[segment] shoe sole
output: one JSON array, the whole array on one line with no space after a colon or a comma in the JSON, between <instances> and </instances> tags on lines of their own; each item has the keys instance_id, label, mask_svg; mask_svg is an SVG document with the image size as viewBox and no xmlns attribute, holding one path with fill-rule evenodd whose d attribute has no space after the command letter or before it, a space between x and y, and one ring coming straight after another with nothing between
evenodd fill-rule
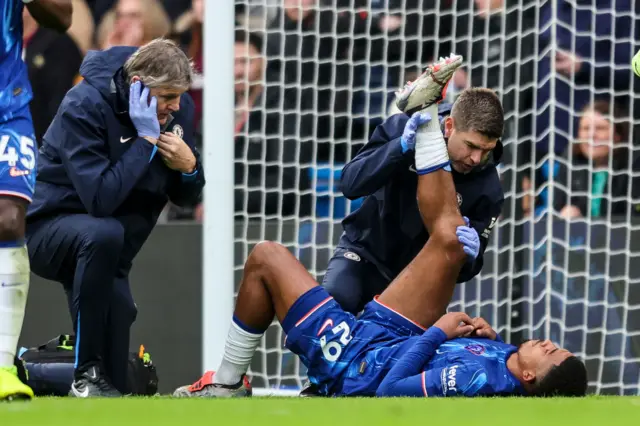
<instances>
[{"instance_id":1,"label":"shoe sole","mask_svg":"<svg viewBox=\"0 0 640 426\"><path fill-rule=\"evenodd\" d=\"M0 399L0 402L10 402L31 401L32 399L33 398L29 395L24 394L20 393L21 394L10 395L2 399Z\"/></svg>"},{"instance_id":2,"label":"shoe sole","mask_svg":"<svg viewBox=\"0 0 640 426\"><path fill-rule=\"evenodd\" d=\"M442 58L437 62L431 65L417 78L413 82L409 82L397 95L396 105L399 110L409 115L426 108L441 101L444 97L449 83L454 73L462 64L463 59L462 56L453 54L446 58ZM436 86L438 90L435 93Z\"/></svg>"}]
</instances>

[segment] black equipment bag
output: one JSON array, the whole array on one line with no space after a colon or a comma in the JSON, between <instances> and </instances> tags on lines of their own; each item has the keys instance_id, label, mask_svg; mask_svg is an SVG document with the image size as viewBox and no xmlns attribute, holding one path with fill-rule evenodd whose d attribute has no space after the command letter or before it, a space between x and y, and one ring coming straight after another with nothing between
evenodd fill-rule
<instances>
[{"instance_id":1,"label":"black equipment bag","mask_svg":"<svg viewBox=\"0 0 640 426\"><path fill-rule=\"evenodd\" d=\"M35 348L22 348L16 360L16 365L20 379L32 388L37 396L67 396L72 384L75 359L75 335L61 335ZM150 354L146 352L141 344L139 353L131 352L128 361L128 394L142 396L148 396L157 394L158 386L158 377L156 367L152 362Z\"/></svg>"}]
</instances>

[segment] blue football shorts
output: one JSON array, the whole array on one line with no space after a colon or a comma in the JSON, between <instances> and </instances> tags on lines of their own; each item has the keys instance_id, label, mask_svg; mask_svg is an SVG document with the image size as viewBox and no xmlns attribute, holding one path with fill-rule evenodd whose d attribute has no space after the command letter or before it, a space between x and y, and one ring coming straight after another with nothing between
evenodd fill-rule
<instances>
[{"instance_id":1,"label":"blue football shorts","mask_svg":"<svg viewBox=\"0 0 640 426\"><path fill-rule=\"evenodd\" d=\"M28 202L32 202L36 179L36 166L38 149L35 137L31 114L27 105L15 113L7 120L0 122L0 196L11 196L23 199Z\"/></svg>"},{"instance_id":2,"label":"blue football shorts","mask_svg":"<svg viewBox=\"0 0 640 426\"><path fill-rule=\"evenodd\" d=\"M301 296L291 307L282 323L283 329L286 335L285 346L299 357L308 370L307 375L311 383L316 385L321 395L344 396L372 396L392 365L413 343L411 337L420 336L425 329L404 316L379 302L377 298L367 304L362 314L358 318L342 309L323 287L315 287Z\"/></svg>"}]
</instances>

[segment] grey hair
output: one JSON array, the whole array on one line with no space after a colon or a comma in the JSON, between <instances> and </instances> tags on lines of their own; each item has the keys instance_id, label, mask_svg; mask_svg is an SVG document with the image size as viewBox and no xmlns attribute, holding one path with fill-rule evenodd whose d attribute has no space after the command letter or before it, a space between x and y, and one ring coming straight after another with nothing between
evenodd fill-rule
<instances>
[{"instance_id":1,"label":"grey hair","mask_svg":"<svg viewBox=\"0 0 640 426\"><path fill-rule=\"evenodd\" d=\"M193 79L194 71L193 64L186 55L173 41L166 39L158 38L142 46L128 58L124 65L124 70L128 78L135 76L139 76L142 82L150 88L169 88L183 90L188 90L191 86Z\"/></svg>"}]
</instances>

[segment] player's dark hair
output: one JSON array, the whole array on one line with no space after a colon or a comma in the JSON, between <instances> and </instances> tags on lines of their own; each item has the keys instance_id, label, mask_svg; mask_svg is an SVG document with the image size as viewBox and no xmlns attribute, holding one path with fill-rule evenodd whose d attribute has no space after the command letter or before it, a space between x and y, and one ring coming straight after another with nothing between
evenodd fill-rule
<instances>
[{"instance_id":1,"label":"player's dark hair","mask_svg":"<svg viewBox=\"0 0 640 426\"><path fill-rule=\"evenodd\" d=\"M581 360L574 356L570 356L561 363L552 367L534 388L534 395L544 397L552 397L556 396L571 397L580 397L586 394L588 383L586 366Z\"/></svg>"},{"instance_id":2,"label":"player's dark hair","mask_svg":"<svg viewBox=\"0 0 640 426\"><path fill-rule=\"evenodd\" d=\"M261 36L256 34L252 32L248 32L241 29L236 29L235 32L234 42L237 43L249 44L253 46L257 51L257 52L262 53L263 40Z\"/></svg>"},{"instance_id":3,"label":"player's dark hair","mask_svg":"<svg viewBox=\"0 0 640 426\"><path fill-rule=\"evenodd\" d=\"M460 93L457 98L452 107L451 116L454 120L455 129L462 132L471 131L480 133L490 139L497 139L502 137L504 129L504 112L500 99L494 91L486 88L468 88Z\"/></svg>"}]
</instances>

